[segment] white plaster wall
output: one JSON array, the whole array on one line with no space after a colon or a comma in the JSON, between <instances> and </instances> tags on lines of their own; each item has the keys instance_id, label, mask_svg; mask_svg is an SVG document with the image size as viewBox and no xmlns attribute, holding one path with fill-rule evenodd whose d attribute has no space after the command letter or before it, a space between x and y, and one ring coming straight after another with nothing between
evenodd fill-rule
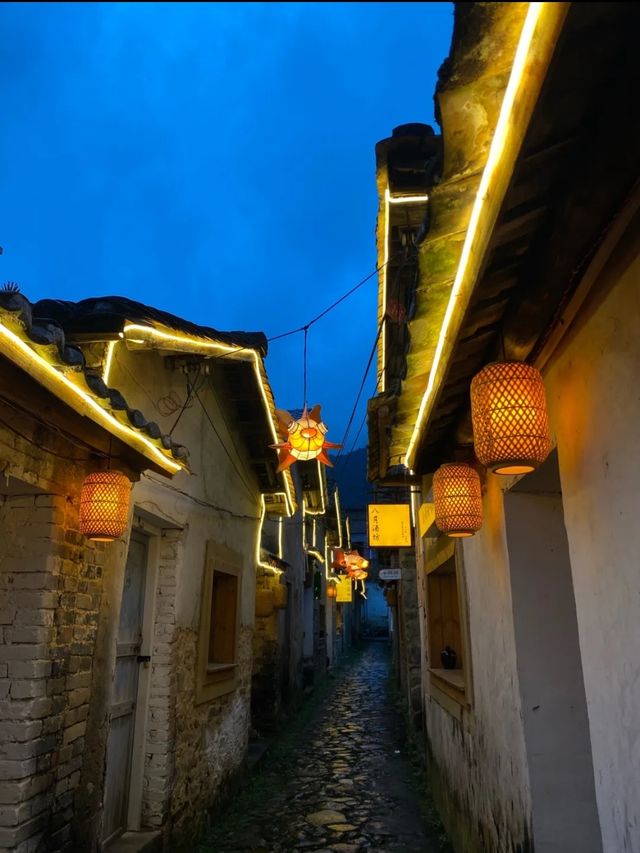
<instances>
[{"instance_id":1,"label":"white plaster wall","mask_svg":"<svg viewBox=\"0 0 640 853\"><path fill-rule=\"evenodd\" d=\"M437 785L443 786L437 800L454 809L444 818L454 835L460 850L492 852L526 849L530 836L531 803L518 683L508 558L504 529L503 495L496 477L488 477L484 502L485 520L482 531L457 546L463 549L469 631L473 690L470 709L462 709L460 720L427 695L426 702L427 730L431 751L437 765Z\"/></svg>"},{"instance_id":2,"label":"white plaster wall","mask_svg":"<svg viewBox=\"0 0 640 853\"><path fill-rule=\"evenodd\" d=\"M527 492L547 465L558 467L553 456L539 471L524 479L504 496L519 682L532 802L535 853L603 853L594 786L594 777L568 545L564 522L561 494Z\"/></svg>"},{"instance_id":3,"label":"white plaster wall","mask_svg":"<svg viewBox=\"0 0 640 853\"><path fill-rule=\"evenodd\" d=\"M158 633L162 630L164 657L152 659L152 669L173 662L159 687L174 698L170 702L167 719L158 724L155 740L146 746L152 760L157 752L169 768L172 821L178 832L191 832L227 777L241 764L246 750L250 718L251 640L255 617L256 553L260 519L260 498L258 485L246 461L246 449L234 429L233 419L208 380L199 388L199 395L225 446L226 452L197 399L186 408L172 434L175 440L189 447L191 473L179 472L172 480L150 472L134 485L132 500L137 508L149 513L164 530L179 529L171 582L160 588L157 600L154 654L157 649ZM236 674L239 686L231 693L207 703L196 704L196 666L201 607L201 594L207 543L210 539L240 554L242 562L238 663ZM180 407L187 395L186 379L181 372L170 370L166 360L154 352L129 352L123 343L115 348L109 383L121 389L130 404L158 422L163 433L170 431L180 410L169 413L166 408L170 395ZM160 823L167 819L167 812L153 816Z\"/></svg>"},{"instance_id":4,"label":"white plaster wall","mask_svg":"<svg viewBox=\"0 0 640 853\"><path fill-rule=\"evenodd\" d=\"M545 372L552 428L556 433L567 531L569 541L579 633L590 726L597 797L605 852L610 853L638 853L640 849L640 496L640 456L638 440L640 412L640 260L630 240L608 261L604 278L587 303Z\"/></svg>"},{"instance_id":5,"label":"white plaster wall","mask_svg":"<svg viewBox=\"0 0 640 853\"><path fill-rule=\"evenodd\" d=\"M251 471L244 461L245 451L239 438L232 434L233 423L228 413L224 415L209 380L197 392L238 469L227 456L197 400L193 399L173 431L173 438L189 448L191 473L180 472L170 479L154 474L145 475L134 488L133 497L135 503L185 529L182 538L182 570L176 598L176 613L178 624L197 630L200 614L200 594L207 539L212 539L242 554L243 564L241 622L250 627L254 622L256 550L260 511L258 486ZM173 393L176 402L184 402L187 394L186 377L181 372L169 370L166 359L153 352L129 352L123 342L114 348L109 383L122 390L129 404L141 409L147 417L157 421L163 433L169 432L175 423L178 412L164 415L167 396Z\"/></svg>"}]
</instances>

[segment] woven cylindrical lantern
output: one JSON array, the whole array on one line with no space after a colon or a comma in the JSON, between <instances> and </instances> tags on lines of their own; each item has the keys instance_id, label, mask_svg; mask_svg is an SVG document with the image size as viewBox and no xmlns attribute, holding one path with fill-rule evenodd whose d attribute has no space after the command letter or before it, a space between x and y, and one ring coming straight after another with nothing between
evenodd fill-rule
<instances>
[{"instance_id":1,"label":"woven cylindrical lantern","mask_svg":"<svg viewBox=\"0 0 640 853\"><path fill-rule=\"evenodd\" d=\"M541 374L536 368L521 362L497 362L487 366L474 377L471 383L471 405L475 450L478 460L486 467L495 473L507 475L522 474L535 470L547 457L551 449L544 384Z\"/></svg>"},{"instance_id":2,"label":"woven cylindrical lantern","mask_svg":"<svg viewBox=\"0 0 640 853\"><path fill-rule=\"evenodd\" d=\"M327 585L326 594L327 592L327 598L331 599L335 599L337 596L337 589L336 585L332 583Z\"/></svg>"},{"instance_id":3,"label":"woven cylindrical lantern","mask_svg":"<svg viewBox=\"0 0 640 853\"><path fill-rule=\"evenodd\" d=\"M126 529L128 523L131 482L123 473L112 471L92 473L85 478L81 493L79 518L80 532L91 540L108 542L120 537Z\"/></svg>"},{"instance_id":4,"label":"woven cylindrical lantern","mask_svg":"<svg viewBox=\"0 0 640 853\"><path fill-rule=\"evenodd\" d=\"M435 523L439 530L451 537L471 537L482 525L483 518L481 485L478 473L469 465L461 463L453 463L440 466L433 475L433 490L435 517Z\"/></svg>"}]
</instances>

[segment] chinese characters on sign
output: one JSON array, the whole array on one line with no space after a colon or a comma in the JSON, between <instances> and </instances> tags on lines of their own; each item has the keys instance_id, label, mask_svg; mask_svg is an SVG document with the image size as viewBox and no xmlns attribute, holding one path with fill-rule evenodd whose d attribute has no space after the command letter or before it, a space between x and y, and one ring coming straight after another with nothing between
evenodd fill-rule
<instances>
[{"instance_id":1,"label":"chinese characters on sign","mask_svg":"<svg viewBox=\"0 0 640 853\"><path fill-rule=\"evenodd\" d=\"M412 543L411 531L410 510L409 504L373 504L368 506L368 517L369 547L410 547Z\"/></svg>"},{"instance_id":2,"label":"chinese characters on sign","mask_svg":"<svg viewBox=\"0 0 640 853\"><path fill-rule=\"evenodd\" d=\"M350 577L341 577L337 582L337 590L336 603L352 603L352 582Z\"/></svg>"}]
</instances>

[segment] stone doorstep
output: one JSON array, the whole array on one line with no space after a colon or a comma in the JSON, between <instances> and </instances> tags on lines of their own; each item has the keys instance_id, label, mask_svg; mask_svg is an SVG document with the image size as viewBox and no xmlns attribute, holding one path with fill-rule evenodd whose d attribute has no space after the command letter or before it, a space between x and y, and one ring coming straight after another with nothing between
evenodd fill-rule
<instances>
[{"instance_id":1,"label":"stone doorstep","mask_svg":"<svg viewBox=\"0 0 640 853\"><path fill-rule=\"evenodd\" d=\"M162 833L158 831L141 830L143 831L127 831L105 849L105 853L159 853L162 849Z\"/></svg>"}]
</instances>

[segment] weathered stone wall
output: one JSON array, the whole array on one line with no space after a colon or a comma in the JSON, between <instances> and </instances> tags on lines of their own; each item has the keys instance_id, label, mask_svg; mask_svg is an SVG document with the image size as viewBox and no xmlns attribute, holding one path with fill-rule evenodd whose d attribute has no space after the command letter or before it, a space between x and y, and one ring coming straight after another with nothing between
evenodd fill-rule
<instances>
[{"instance_id":1,"label":"weathered stone wall","mask_svg":"<svg viewBox=\"0 0 640 853\"><path fill-rule=\"evenodd\" d=\"M11 411L4 412L5 425L0 431L0 464L6 476L7 493L0 500L0 532L3 540L0 558L0 621L2 625L0 652L0 848L21 851L61 849L70 842L74 799L77 794L85 753L85 738L94 665L95 642L106 562L104 547L87 542L78 532L78 503L82 481L87 469L87 457L66 440L40 426L29 427L29 418L16 418Z\"/></svg>"},{"instance_id":2,"label":"weathered stone wall","mask_svg":"<svg viewBox=\"0 0 640 853\"><path fill-rule=\"evenodd\" d=\"M207 416L197 401L185 409L175 435L190 449L193 474L178 474L171 482L154 475L144 475L133 490L134 509L158 529L155 563L149 569L156 573L149 689L147 702L144 780L141 817L141 827L161 829L167 850L189 841L199 832L203 819L245 759L249 732L253 626L255 617L256 559L260 514L259 493L240 437L232 430L233 416L208 382L199 391ZM203 609L202 592L208 541L232 550L238 556L240 575L239 641L235 671L237 686L228 693L210 700L199 701L197 688L198 646ZM187 388L181 373L170 371L165 360L154 352L131 353L124 347L115 348L111 379L135 405L148 406L148 398L161 399L171 392L183 399ZM162 431L170 430L176 414L157 415ZM144 392L129 379L132 374L144 375ZM211 417L228 453L210 425Z\"/></svg>"},{"instance_id":3,"label":"weathered stone wall","mask_svg":"<svg viewBox=\"0 0 640 853\"><path fill-rule=\"evenodd\" d=\"M402 650L402 683L414 725L421 728L422 708L421 653L416 564L415 553L408 549L402 549L399 555L402 579L398 585L398 611L401 622Z\"/></svg>"},{"instance_id":4,"label":"weathered stone wall","mask_svg":"<svg viewBox=\"0 0 640 853\"><path fill-rule=\"evenodd\" d=\"M212 804L224 785L240 767L246 753L250 718L251 650L252 629L248 625L241 628L238 654L239 688L206 704L195 705L195 678L197 654L197 633L188 629L178 628L173 642L174 660L181 663L175 669L175 742L174 775L169 802L169 815L172 837L181 842L196 836L202 826L206 811Z\"/></svg>"},{"instance_id":5,"label":"weathered stone wall","mask_svg":"<svg viewBox=\"0 0 640 853\"><path fill-rule=\"evenodd\" d=\"M144 827L161 829L168 813L175 768L177 672L179 667L175 605L177 573L181 549L181 531L167 530L161 535L158 556L155 619L151 652L151 680L148 703L148 715L147 742L145 746L145 760L141 823Z\"/></svg>"},{"instance_id":6,"label":"weathered stone wall","mask_svg":"<svg viewBox=\"0 0 640 853\"><path fill-rule=\"evenodd\" d=\"M426 728L429 747L429 774L436 802L455 849L471 853L520 853L531 850L531 805L517 671L508 556L505 536L502 491L497 476L486 478L485 515L483 528L473 538L463 541L464 559L461 569L468 614L470 657L466 664L471 670L472 691L467 705L441 704L426 691Z\"/></svg>"},{"instance_id":7,"label":"weathered stone wall","mask_svg":"<svg viewBox=\"0 0 640 853\"><path fill-rule=\"evenodd\" d=\"M282 623L284 615L282 611L274 609L272 613L265 616L256 614L253 637L253 652L251 706L252 725L260 732L264 732L275 727L280 712L282 700L282 678L287 652ZM260 574L257 579L257 590L271 590L279 583L279 579Z\"/></svg>"}]
</instances>

